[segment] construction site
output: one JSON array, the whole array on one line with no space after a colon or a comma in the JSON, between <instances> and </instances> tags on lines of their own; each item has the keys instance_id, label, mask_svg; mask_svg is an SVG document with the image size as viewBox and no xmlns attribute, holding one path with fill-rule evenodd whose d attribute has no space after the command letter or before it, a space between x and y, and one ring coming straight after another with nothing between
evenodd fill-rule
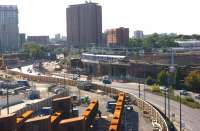
<instances>
[{"instance_id":1,"label":"construction site","mask_svg":"<svg viewBox=\"0 0 200 131\"><path fill-rule=\"evenodd\" d=\"M54 72L49 74L38 71L38 65L31 65L18 68L8 69L4 68L1 72L1 78L3 78L1 89L2 93L1 98L5 99L4 103L0 103L1 108L0 113L0 131L152 131L168 131L170 128L164 116L160 112L160 111L143 99L135 95L125 91L109 86L103 84L99 84L97 80L92 80L82 75L78 80L71 74L67 73L64 71L56 73L54 70L57 68L56 63L47 63L42 65L50 68L45 68ZM12 88L11 85L15 85Z\"/></svg>"},{"instance_id":2,"label":"construction site","mask_svg":"<svg viewBox=\"0 0 200 131\"><path fill-rule=\"evenodd\" d=\"M72 80L69 80L61 78L53 78L42 76L33 76L25 74L20 74L23 79L28 78L29 81L33 81L41 83L59 83L63 86L66 80L68 82L66 89L62 92L57 93L52 93L45 98L37 99L37 102L26 104L17 108L15 107L21 104L13 105L14 109L11 105L9 114L6 113L6 108L2 110L0 120L0 131L57 131L63 131L61 130L70 131L127 131L141 130L145 131L154 130L158 130L167 131L168 127L163 117L154 107L133 95L121 91L110 87L105 87L93 84L89 91L83 90L76 87L76 82ZM49 86L47 92L50 91L52 86ZM13 76L16 72L9 73L13 74ZM19 75L14 75L19 77ZM44 96L45 93L41 95Z\"/></svg>"}]
</instances>

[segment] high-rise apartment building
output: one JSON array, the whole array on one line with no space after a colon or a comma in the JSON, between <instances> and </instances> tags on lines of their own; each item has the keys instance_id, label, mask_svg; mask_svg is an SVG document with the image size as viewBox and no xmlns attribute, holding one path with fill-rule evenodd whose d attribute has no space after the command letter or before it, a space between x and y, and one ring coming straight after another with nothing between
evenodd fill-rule
<instances>
[{"instance_id":1,"label":"high-rise apartment building","mask_svg":"<svg viewBox=\"0 0 200 131\"><path fill-rule=\"evenodd\" d=\"M128 44L129 38L129 28L120 27L120 28L106 30L105 35L106 33L106 40L108 45L113 46L124 46Z\"/></svg>"},{"instance_id":2,"label":"high-rise apartment building","mask_svg":"<svg viewBox=\"0 0 200 131\"><path fill-rule=\"evenodd\" d=\"M15 51L19 49L19 36L18 19L18 11L17 6L13 5L0 5L0 51L2 52Z\"/></svg>"},{"instance_id":3,"label":"high-rise apartment building","mask_svg":"<svg viewBox=\"0 0 200 131\"><path fill-rule=\"evenodd\" d=\"M139 30L135 30L137 31L134 31L134 38L140 39L144 38L144 36L143 31Z\"/></svg>"},{"instance_id":4,"label":"high-rise apartment building","mask_svg":"<svg viewBox=\"0 0 200 131\"><path fill-rule=\"evenodd\" d=\"M67 19L67 40L68 44L79 46L84 46L82 47L92 44L101 44L102 36L102 10L101 6L96 3L86 2L85 4L71 5L66 9Z\"/></svg>"}]
</instances>

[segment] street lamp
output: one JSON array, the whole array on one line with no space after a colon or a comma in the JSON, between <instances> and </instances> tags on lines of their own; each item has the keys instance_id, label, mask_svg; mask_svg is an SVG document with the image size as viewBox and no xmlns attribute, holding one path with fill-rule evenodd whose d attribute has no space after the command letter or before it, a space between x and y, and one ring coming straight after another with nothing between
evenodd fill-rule
<instances>
[{"instance_id":1,"label":"street lamp","mask_svg":"<svg viewBox=\"0 0 200 131\"><path fill-rule=\"evenodd\" d=\"M165 102L165 117L166 115L166 108L167 104L166 106L167 98L166 99L167 95L167 88L165 86L164 91L164 93L165 97L164 96Z\"/></svg>"},{"instance_id":2,"label":"street lamp","mask_svg":"<svg viewBox=\"0 0 200 131\"><path fill-rule=\"evenodd\" d=\"M176 69L172 64L169 68L168 81L168 116L170 121L170 92L169 87L170 89L170 84L172 84L174 84L170 82L172 82L173 79L174 82L173 78L172 78L172 74L175 73ZM171 78L169 82L169 76Z\"/></svg>"},{"instance_id":3,"label":"street lamp","mask_svg":"<svg viewBox=\"0 0 200 131\"><path fill-rule=\"evenodd\" d=\"M9 94L8 90L9 86L9 81L5 82L8 84L6 84L7 88L7 92L6 94L7 100L7 114L9 114Z\"/></svg>"},{"instance_id":4,"label":"street lamp","mask_svg":"<svg viewBox=\"0 0 200 131\"><path fill-rule=\"evenodd\" d=\"M146 71L146 67L144 63L144 90L143 88L144 92L144 95L143 93L144 96L143 96L145 101L145 86L146 82L145 84Z\"/></svg>"},{"instance_id":5,"label":"street lamp","mask_svg":"<svg viewBox=\"0 0 200 131\"><path fill-rule=\"evenodd\" d=\"M182 118L181 111L182 113L181 100L181 91L180 93L180 131L182 130Z\"/></svg>"},{"instance_id":6,"label":"street lamp","mask_svg":"<svg viewBox=\"0 0 200 131\"><path fill-rule=\"evenodd\" d=\"M174 52L172 48L171 51L171 64L169 68L169 71L167 79L168 87L168 117L170 121L170 92L169 88L173 78L172 79L172 74L175 73L176 69L174 65ZM169 76L171 78L169 83ZM174 79L173 82L174 84Z\"/></svg>"},{"instance_id":7,"label":"street lamp","mask_svg":"<svg viewBox=\"0 0 200 131\"><path fill-rule=\"evenodd\" d=\"M140 85L140 81L138 86L139 90L139 99L140 97L140 91L141 93Z\"/></svg>"}]
</instances>

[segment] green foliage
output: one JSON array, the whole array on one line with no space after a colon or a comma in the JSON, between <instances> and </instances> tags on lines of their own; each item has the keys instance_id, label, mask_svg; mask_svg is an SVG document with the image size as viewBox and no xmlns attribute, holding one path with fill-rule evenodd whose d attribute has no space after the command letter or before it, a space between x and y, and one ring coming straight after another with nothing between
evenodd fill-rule
<instances>
[{"instance_id":1,"label":"green foliage","mask_svg":"<svg viewBox=\"0 0 200 131\"><path fill-rule=\"evenodd\" d=\"M53 51L57 54L60 54L65 52L64 49L65 48L58 48Z\"/></svg>"},{"instance_id":2,"label":"green foliage","mask_svg":"<svg viewBox=\"0 0 200 131\"><path fill-rule=\"evenodd\" d=\"M161 91L159 87L159 85L154 84L154 85L150 87L150 91L156 93L161 93Z\"/></svg>"},{"instance_id":3,"label":"green foliage","mask_svg":"<svg viewBox=\"0 0 200 131\"><path fill-rule=\"evenodd\" d=\"M162 70L161 73L160 71L157 77L157 83L160 85L167 85L167 79L168 75L167 75L166 71Z\"/></svg>"},{"instance_id":4,"label":"green foliage","mask_svg":"<svg viewBox=\"0 0 200 131\"><path fill-rule=\"evenodd\" d=\"M177 47L178 45L179 44L175 43L176 35L172 34L166 35L168 34L159 34L155 33L150 35L149 35L142 39L138 39L130 38L129 41L129 46L137 47L141 47L147 50L149 50L153 48L162 48L173 47Z\"/></svg>"},{"instance_id":5,"label":"green foliage","mask_svg":"<svg viewBox=\"0 0 200 131\"><path fill-rule=\"evenodd\" d=\"M148 76L145 81L145 82L147 85L151 85L155 84L155 80L150 76Z\"/></svg>"},{"instance_id":6,"label":"green foliage","mask_svg":"<svg viewBox=\"0 0 200 131\"><path fill-rule=\"evenodd\" d=\"M200 71L194 71L190 72L190 73L185 79L185 84L190 88L188 89L195 92L199 92L200 94Z\"/></svg>"},{"instance_id":7,"label":"green foliage","mask_svg":"<svg viewBox=\"0 0 200 131\"><path fill-rule=\"evenodd\" d=\"M191 97L186 97L185 99L189 102L194 102L195 100Z\"/></svg>"},{"instance_id":8,"label":"green foliage","mask_svg":"<svg viewBox=\"0 0 200 131\"><path fill-rule=\"evenodd\" d=\"M24 52L27 53L28 56L32 58L37 58L41 56L42 54L42 48L39 44L35 43L27 43L29 44L25 44L24 47Z\"/></svg>"},{"instance_id":9,"label":"green foliage","mask_svg":"<svg viewBox=\"0 0 200 131\"><path fill-rule=\"evenodd\" d=\"M182 97L181 99L182 103L183 104L189 107L194 108L200 109L200 103L196 102L193 98L189 97L184 97L186 98ZM172 96L174 95L170 96L170 99L174 100L178 102L180 101L180 96Z\"/></svg>"},{"instance_id":10,"label":"green foliage","mask_svg":"<svg viewBox=\"0 0 200 131\"><path fill-rule=\"evenodd\" d=\"M193 39L200 40L200 35L194 34L192 35L179 35L176 37L178 40L182 40Z\"/></svg>"}]
</instances>

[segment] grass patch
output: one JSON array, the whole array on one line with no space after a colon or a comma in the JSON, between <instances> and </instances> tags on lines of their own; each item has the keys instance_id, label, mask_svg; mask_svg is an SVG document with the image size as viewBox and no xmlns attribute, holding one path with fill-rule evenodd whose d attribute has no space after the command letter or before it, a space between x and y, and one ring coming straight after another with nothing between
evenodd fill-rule
<instances>
[{"instance_id":1,"label":"grass patch","mask_svg":"<svg viewBox=\"0 0 200 131\"><path fill-rule=\"evenodd\" d=\"M194 108L200 109L200 103L196 102L194 99L189 96L185 96L187 97L183 97L181 98L182 104L183 104L189 107ZM153 87L152 85L148 91L152 93L157 95L165 97L164 96L164 95L161 91L158 85L153 85ZM171 92L170 99L178 102L180 101L180 96L174 96L173 92L172 94Z\"/></svg>"}]
</instances>

